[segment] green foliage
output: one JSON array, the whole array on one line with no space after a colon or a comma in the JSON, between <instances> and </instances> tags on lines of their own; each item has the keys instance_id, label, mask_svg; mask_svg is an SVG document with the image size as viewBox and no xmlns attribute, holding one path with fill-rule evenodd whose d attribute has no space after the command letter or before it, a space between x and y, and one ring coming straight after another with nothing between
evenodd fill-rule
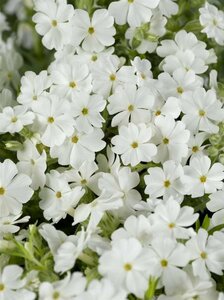
<instances>
[{"instance_id":1,"label":"green foliage","mask_svg":"<svg viewBox=\"0 0 224 300\"><path fill-rule=\"evenodd\" d=\"M48 247L43 239L39 233L36 225L29 225L28 234L27 238L24 240L18 240L12 235L7 235L5 243L0 244L0 254L9 255L11 259L10 263L16 263L23 266L25 269L25 273L30 271L35 270L39 271L39 277L42 281L46 280L50 281L54 281L58 279L58 275L54 274L53 268L54 264L52 255Z\"/></svg>"}]
</instances>

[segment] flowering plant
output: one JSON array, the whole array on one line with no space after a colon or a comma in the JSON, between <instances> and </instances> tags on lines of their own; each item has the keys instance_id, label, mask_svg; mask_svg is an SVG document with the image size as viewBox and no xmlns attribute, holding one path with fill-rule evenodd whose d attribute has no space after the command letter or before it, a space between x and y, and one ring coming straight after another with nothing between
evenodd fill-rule
<instances>
[{"instance_id":1,"label":"flowering plant","mask_svg":"<svg viewBox=\"0 0 224 300\"><path fill-rule=\"evenodd\" d=\"M0 4L0 300L93 300L224 300L224 51L224 3L220 0L113 0L2 0Z\"/></svg>"}]
</instances>

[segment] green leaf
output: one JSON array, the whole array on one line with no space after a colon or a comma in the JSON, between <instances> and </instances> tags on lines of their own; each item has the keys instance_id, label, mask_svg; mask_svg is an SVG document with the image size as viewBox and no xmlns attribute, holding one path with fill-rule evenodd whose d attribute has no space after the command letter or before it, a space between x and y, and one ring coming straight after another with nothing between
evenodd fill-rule
<instances>
[{"instance_id":1,"label":"green leaf","mask_svg":"<svg viewBox=\"0 0 224 300\"><path fill-rule=\"evenodd\" d=\"M212 235L214 232L222 230L224 228L224 224L219 224L221 225L218 225L214 227L208 231L209 235Z\"/></svg>"},{"instance_id":2,"label":"green leaf","mask_svg":"<svg viewBox=\"0 0 224 300\"><path fill-rule=\"evenodd\" d=\"M204 219L201 227L205 229L206 231L209 227L210 223L210 219L207 214Z\"/></svg>"}]
</instances>

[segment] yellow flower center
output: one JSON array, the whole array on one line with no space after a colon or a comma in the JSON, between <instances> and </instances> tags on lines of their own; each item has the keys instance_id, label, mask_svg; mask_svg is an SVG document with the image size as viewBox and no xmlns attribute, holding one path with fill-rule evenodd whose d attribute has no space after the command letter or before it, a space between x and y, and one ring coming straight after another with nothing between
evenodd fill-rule
<instances>
[{"instance_id":1,"label":"yellow flower center","mask_svg":"<svg viewBox=\"0 0 224 300\"><path fill-rule=\"evenodd\" d=\"M88 108L83 108L82 110L82 114L85 115L87 115L89 111L88 112Z\"/></svg>"},{"instance_id":2,"label":"yellow flower center","mask_svg":"<svg viewBox=\"0 0 224 300\"><path fill-rule=\"evenodd\" d=\"M131 271L132 269L132 265L130 263L126 263L125 265L124 263L124 267L125 271Z\"/></svg>"},{"instance_id":3,"label":"yellow flower center","mask_svg":"<svg viewBox=\"0 0 224 300\"><path fill-rule=\"evenodd\" d=\"M199 112L198 112L200 117L206 116L204 115L206 114L204 110L199 110Z\"/></svg>"},{"instance_id":4,"label":"yellow flower center","mask_svg":"<svg viewBox=\"0 0 224 300\"><path fill-rule=\"evenodd\" d=\"M133 142L131 145L132 148L134 149L138 147L138 143L137 142Z\"/></svg>"},{"instance_id":5,"label":"yellow flower center","mask_svg":"<svg viewBox=\"0 0 224 300\"><path fill-rule=\"evenodd\" d=\"M94 63L98 58L97 55L92 55L91 59Z\"/></svg>"},{"instance_id":6,"label":"yellow flower center","mask_svg":"<svg viewBox=\"0 0 224 300\"><path fill-rule=\"evenodd\" d=\"M2 187L0 187L0 196L3 196L5 193L5 189Z\"/></svg>"},{"instance_id":7,"label":"yellow flower center","mask_svg":"<svg viewBox=\"0 0 224 300\"><path fill-rule=\"evenodd\" d=\"M177 92L180 94L182 94L184 91L182 87L177 87Z\"/></svg>"},{"instance_id":8,"label":"yellow flower center","mask_svg":"<svg viewBox=\"0 0 224 300\"><path fill-rule=\"evenodd\" d=\"M193 146L192 148L192 152L194 152L195 153L199 151L199 147L197 146Z\"/></svg>"},{"instance_id":9,"label":"yellow flower center","mask_svg":"<svg viewBox=\"0 0 224 300\"><path fill-rule=\"evenodd\" d=\"M58 199L62 197L62 193L59 191L57 191L56 194L56 198L58 198Z\"/></svg>"},{"instance_id":10,"label":"yellow flower center","mask_svg":"<svg viewBox=\"0 0 224 300\"><path fill-rule=\"evenodd\" d=\"M134 107L131 103L128 107L128 111L131 112L134 110Z\"/></svg>"},{"instance_id":11,"label":"yellow flower center","mask_svg":"<svg viewBox=\"0 0 224 300\"><path fill-rule=\"evenodd\" d=\"M57 27L58 24L57 20L52 20L52 22L51 23L53 27Z\"/></svg>"},{"instance_id":12,"label":"yellow flower center","mask_svg":"<svg viewBox=\"0 0 224 300\"><path fill-rule=\"evenodd\" d=\"M113 74L112 73L109 77L109 78L111 81L115 81L116 80L116 76Z\"/></svg>"},{"instance_id":13,"label":"yellow flower center","mask_svg":"<svg viewBox=\"0 0 224 300\"><path fill-rule=\"evenodd\" d=\"M49 118L48 116L48 123L54 123L54 119L51 115Z\"/></svg>"},{"instance_id":14,"label":"yellow flower center","mask_svg":"<svg viewBox=\"0 0 224 300\"><path fill-rule=\"evenodd\" d=\"M156 117L157 116L161 115L161 111L159 110L155 112Z\"/></svg>"},{"instance_id":15,"label":"yellow flower center","mask_svg":"<svg viewBox=\"0 0 224 300\"><path fill-rule=\"evenodd\" d=\"M167 226L171 229L175 227L175 223L171 223Z\"/></svg>"},{"instance_id":16,"label":"yellow flower center","mask_svg":"<svg viewBox=\"0 0 224 300\"><path fill-rule=\"evenodd\" d=\"M77 83L76 85L75 81L72 81L69 83L69 87L74 89L75 87L76 89Z\"/></svg>"},{"instance_id":17,"label":"yellow flower center","mask_svg":"<svg viewBox=\"0 0 224 300\"><path fill-rule=\"evenodd\" d=\"M15 115L14 117L11 118L11 122L14 123L16 123L18 119Z\"/></svg>"},{"instance_id":18,"label":"yellow flower center","mask_svg":"<svg viewBox=\"0 0 224 300\"><path fill-rule=\"evenodd\" d=\"M130 4L134 2L134 0L128 0L128 4L129 2Z\"/></svg>"},{"instance_id":19,"label":"yellow flower center","mask_svg":"<svg viewBox=\"0 0 224 300\"><path fill-rule=\"evenodd\" d=\"M2 292L5 288L4 284L0 283L0 292Z\"/></svg>"},{"instance_id":20,"label":"yellow flower center","mask_svg":"<svg viewBox=\"0 0 224 300\"><path fill-rule=\"evenodd\" d=\"M164 144L169 144L169 139L168 138L164 138L163 141Z\"/></svg>"},{"instance_id":21,"label":"yellow flower center","mask_svg":"<svg viewBox=\"0 0 224 300\"><path fill-rule=\"evenodd\" d=\"M164 183L164 187L169 188L169 187L171 184L169 180L165 180Z\"/></svg>"},{"instance_id":22,"label":"yellow flower center","mask_svg":"<svg viewBox=\"0 0 224 300\"><path fill-rule=\"evenodd\" d=\"M89 27L88 32L89 34L93 34L95 32L94 27Z\"/></svg>"},{"instance_id":23,"label":"yellow flower center","mask_svg":"<svg viewBox=\"0 0 224 300\"><path fill-rule=\"evenodd\" d=\"M146 75L143 73L141 73L141 77L144 81L146 79Z\"/></svg>"},{"instance_id":24,"label":"yellow flower center","mask_svg":"<svg viewBox=\"0 0 224 300\"><path fill-rule=\"evenodd\" d=\"M79 138L77 136L73 136L72 139L72 143L76 143L75 144L78 142Z\"/></svg>"},{"instance_id":25,"label":"yellow flower center","mask_svg":"<svg viewBox=\"0 0 224 300\"><path fill-rule=\"evenodd\" d=\"M82 179L81 182L82 185L86 185L87 181L86 179Z\"/></svg>"},{"instance_id":26,"label":"yellow flower center","mask_svg":"<svg viewBox=\"0 0 224 300\"><path fill-rule=\"evenodd\" d=\"M161 259L161 263L160 261L162 267L164 267L164 268L168 266L168 261L164 259L162 261Z\"/></svg>"},{"instance_id":27,"label":"yellow flower center","mask_svg":"<svg viewBox=\"0 0 224 300\"><path fill-rule=\"evenodd\" d=\"M203 253L202 251L200 255L202 259L206 259L207 257L207 253L203 251Z\"/></svg>"},{"instance_id":28,"label":"yellow flower center","mask_svg":"<svg viewBox=\"0 0 224 300\"><path fill-rule=\"evenodd\" d=\"M200 179L201 183L205 183L207 179L207 177L205 176L201 176Z\"/></svg>"},{"instance_id":29,"label":"yellow flower center","mask_svg":"<svg viewBox=\"0 0 224 300\"><path fill-rule=\"evenodd\" d=\"M35 94L32 99L35 101L37 100L37 96Z\"/></svg>"}]
</instances>

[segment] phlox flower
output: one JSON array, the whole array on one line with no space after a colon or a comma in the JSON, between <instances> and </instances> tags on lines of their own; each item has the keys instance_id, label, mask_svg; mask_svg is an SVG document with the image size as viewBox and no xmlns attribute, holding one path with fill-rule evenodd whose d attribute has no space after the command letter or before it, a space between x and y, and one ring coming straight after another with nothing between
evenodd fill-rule
<instances>
[{"instance_id":1,"label":"phlox flower","mask_svg":"<svg viewBox=\"0 0 224 300\"><path fill-rule=\"evenodd\" d=\"M27 111L26 107L22 105L18 105L13 107L8 106L4 108L3 109L1 114L0 112L0 132L5 133L7 132L12 133L20 132L23 128L25 125L29 125L33 123L35 116L33 112Z\"/></svg>"},{"instance_id":2,"label":"phlox flower","mask_svg":"<svg viewBox=\"0 0 224 300\"><path fill-rule=\"evenodd\" d=\"M74 120L71 114L70 106L68 101L53 94L48 94L43 101L40 102L38 106L35 106L35 113L37 118L37 122L36 126L41 132L41 142L45 145L51 147L61 145L67 137L71 135L73 131Z\"/></svg>"},{"instance_id":3,"label":"phlox flower","mask_svg":"<svg viewBox=\"0 0 224 300\"><path fill-rule=\"evenodd\" d=\"M113 137L111 141L114 146L112 149L116 154L120 154L122 162L126 165L131 164L131 166L134 166L141 162L147 162L151 161L153 156L155 156L157 152L157 148L154 144L150 142L152 135L152 130L141 122L138 126L133 123L129 123L128 126L121 126L119 129L119 135Z\"/></svg>"},{"instance_id":4,"label":"phlox flower","mask_svg":"<svg viewBox=\"0 0 224 300\"><path fill-rule=\"evenodd\" d=\"M203 156L192 158L190 160L190 164L184 167L184 174L180 180L188 187L187 193L191 195L193 199L194 198L203 196L206 193L213 193L222 188L223 184L222 180L224 179L224 166L220 163L216 163L211 166L211 159L207 156L203 155Z\"/></svg>"},{"instance_id":5,"label":"phlox flower","mask_svg":"<svg viewBox=\"0 0 224 300\"><path fill-rule=\"evenodd\" d=\"M117 87L114 94L108 98L109 103L107 107L109 114L115 115L112 120L112 126L128 125L129 121L136 124L141 123L149 123L151 115L151 109L154 102L155 97L154 96L149 89L145 87L141 87L137 90L135 85L130 85L130 84L123 87Z\"/></svg>"},{"instance_id":6,"label":"phlox flower","mask_svg":"<svg viewBox=\"0 0 224 300\"><path fill-rule=\"evenodd\" d=\"M222 46L224 45L224 15L223 11L217 9L217 7L208 3L209 2L205 2L205 5L199 9L200 14L199 19L202 26L203 27L202 32L206 34L208 38L214 38L217 43L218 44Z\"/></svg>"},{"instance_id":7,"label":"phlox flower","mask_svg":"<svg viewBox=\"0 0 224 300\"><path fill-rule=\"evenodd\" d=\"M113 25L114 23L114 18L110 15L106 9L99 9L95 11L93 15L91 21L88 14L85 10L76 9L73 18L72 23L73 27L72 34L72 39L76 45L80 45L82 41L82 48L86 51L94 51L99 52L103 50L105 46L110 46L114 44L114 40L113 36L115 35L116 31Z\"/></svg>"},{"instance_id":8,"label":"phlox flower","mask_svg":"<svg viewBox=\"0 0 224 300\"><path fill-rule=\"evenodd\" d=\"M124 25L126 22L131 26L140 26L142 22L143 23L149 22L151 18L152 14L152 9L154 9L158 6L159 2L159 0L154 0L150 1L144 0L122 0L118 1L114 1L110 4L108 9L110 14L115 17L115 22L120 25Z\"/></svg>"},{"instance_id":9,"label":"phlox flower","mask_svg":"<svg viewBox=\"0 0 224 300\"><path fill-rule=\"evenodd\" d=\"M34 1L36 13L33 17L33 22L36 23L35 29L42 37L43 35L42 41L43 45L48 49L61 49L66 44L70 43L70 33L72 29L71 23L71 19L74 13L74 9L72 5L67 4L67 0L47 0L49 1L41 0L36 0Z\"/></svg>"},{"instance_id":10,"label":"phlox flower","mask_svg":"<svg viewBox=\"0 0 224 300\"><path fill-rule=\"evenodd\" d=\"M16 165L11 160L7 159L4 162L0 163L0 217L5 217L11 214L16 215L20 214L22 209L22 204L29 201L33 194L33 190L29 187L32 181L31 181L30 177L24 174L18 172Z\"/></svg>"},{"instance_id":11,"label":"phlox flower","mask_svg":"<svg viewBox=\"0 0 224 300\"><path fill-rule=\"evenodd\" d=\"M99 260L99 267L98 269L101 274L112 281L117 288L122 287L130 293L132 293L138 297L143 297L148 285L148 281L150 272L150 258L147 250L143 248L141 244L137 239L133 238L127 239L120 239L112 241L112 249L103 253Z\"/></svg>"},{"instance_id":12,"label":"phlox flower","mask_svg":"<svg viewBox=\"0 0 224 300\"><path fill-rule=\"evenodd\" d=\"M164 117L159 115L155 120L156 130L157 128L155 135L152 140L158 146L158 150L157 154L153 159L153 161L158 162L164 162L167 160L172 160L180 162L182 158L187 156L188 152L188 148L187 143L189 139L190 135L190 131L185 129L185 124L181 121L175 121L172 117L168 116Z\"/></svg>"}]
</instances>

